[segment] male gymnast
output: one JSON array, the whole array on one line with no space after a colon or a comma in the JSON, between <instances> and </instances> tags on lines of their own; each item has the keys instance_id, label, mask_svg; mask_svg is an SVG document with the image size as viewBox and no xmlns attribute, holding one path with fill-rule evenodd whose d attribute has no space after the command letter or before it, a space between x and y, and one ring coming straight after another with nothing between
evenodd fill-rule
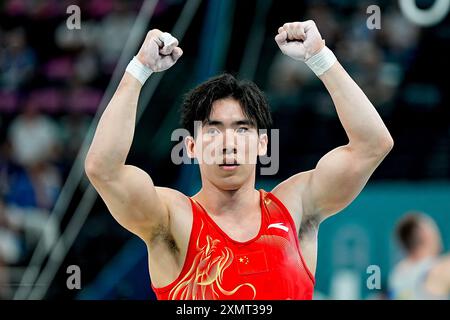
<instances>
[{"instance_id":1,"label":"male gymnast","mask_svg":"<svg viewBox=\"0 0 450 320\"><path fill-rule=\"evenodd\" d=\"M348 138L348 143L338 147L323 156L314 169L299 173L282 182L269 192L255 189L256 158L267 152L268 136L259 129L270 129L271 118L267 102L262 93L255 84L236 80L233 76L226 74L210 79L193 89L187 96L183 104L182 118L184 126L191 134L183 140L190 158L201 159L203 151L212 145L210 157L213 161L199 161L202 187L192 198L170 188L155 186L147 172L126 163L134 133L138 98L145 80L154 72L160 72L173 66L183 54L177 40L169 34L156 29L149 31L139 51L129 64L115 93L102 115L85 161L85 172L115 219L124 227L141 238L147 244L152 287L158 299L312 299L317 257L317 237L319 224L351 203L361 191L374 171L393 147L393 139L373 105L340 64L331 50L327 48L314 21L285 23L279 30L275 40L283 54L308 65L323 83L331 96L340 120ZM201 121L198 132L194 134L194 121Z\"/></svg>"}]
</instances>

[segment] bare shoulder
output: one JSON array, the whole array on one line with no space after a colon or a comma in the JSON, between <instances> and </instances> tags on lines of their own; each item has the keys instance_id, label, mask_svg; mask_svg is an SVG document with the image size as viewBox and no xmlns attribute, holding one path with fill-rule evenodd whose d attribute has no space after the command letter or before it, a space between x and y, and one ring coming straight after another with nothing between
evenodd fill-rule
<instances>
[{"instance_id":1,"label":"bare shoulder","mask_svg":"<svg viewBox=\"0 0 450 320\"><path fill-rule=\"evenodd\" d=\"M442 261L448 265L450 264L450 254L446 254L447 255L444 255L442 260L444 260Z\"/></svg>"},{"instance_id":2,"label":"bare shoulder","mask_svg":"<svg viewBox=\"0 0 450 320\"><path fill-rule=\"evenodd\" d=\"M437 265L437 268L444 273L446 273L448 274L448 278L450 281L450 255L448 254L446 255L444 255L439 261Z\"/></svg>"},{"instance_id":3,"label":"bare shoulder","mask_svg":"<svg viewBox=\"0 0 450 320\"><path fill-rule=\"evenodd\" d=\"M448 283L449 281L450 283L450 256L443 256L439 258L430 271L428 279L437 283L441 283L441 285L444 279L446 279Z\"/></svg>"},{"instance_id":4,"label":"bare shoulder","mask_svg":"<svg viewBox=\"0 0 450 320\"><path fill-rule=\"evenodd\" d=\"M299 228L305 208L303 198L305 196L305 192L312 170L308 171L305 171L294 175L278 184L271 192L284 204L291 214L298 229Z\"/></svg>"},{"instance_id":5,"label":"bare shoulder","mask_svg":"<svg viewBox=\"0 0 450 320\"><path fill-rule=\"evenodd\" d=\"M186 210L190 211L191 207L189 199L186 195L177 190L171 188L163 187L155 187L159 196L169 209L169 211L173 211Z\"/></svg>"},{"instance_id":6,"label":"bare shoulder","mask_svg":"<svg viewBox=\"0 0 450 320\"><path fill-rule=\"evenodd\" d=\"M450 256L442 256L433 267L428 274L426 283L427 289L439 296L441 295L444 296L450 293Z\"/></svg>"},{"instance_id":7,"label":"bare shoulder","mask_svg":"<svg viewBox=\"0 0 450 320\"><path fill-rule=\"evenodd\" d=\"M298 194L304 190L308 181L313 170L301 172L292 176L278 184L272 191L274 193L276 192L280 197L285 195L290 196Z\"/></svg>"}]
</instances>

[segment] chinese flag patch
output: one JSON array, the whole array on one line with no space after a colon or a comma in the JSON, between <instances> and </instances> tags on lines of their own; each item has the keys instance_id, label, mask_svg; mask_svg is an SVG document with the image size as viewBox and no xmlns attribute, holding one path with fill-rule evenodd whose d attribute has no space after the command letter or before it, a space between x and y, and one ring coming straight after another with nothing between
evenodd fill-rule
<instances>
[{"instance_id":1,"label":"chinese flag patch","mask_svg":"<svg viewBox=\"0 0 450 320\"><path fill-rule=\"evenodd\" d=\"M264 272L268 272L268 266L266 256L264 251L256 251L254 252L245 253L236 255L236 261L238 269L238 273L241 275L245 275Z\"/></svg>"}]
</instances>

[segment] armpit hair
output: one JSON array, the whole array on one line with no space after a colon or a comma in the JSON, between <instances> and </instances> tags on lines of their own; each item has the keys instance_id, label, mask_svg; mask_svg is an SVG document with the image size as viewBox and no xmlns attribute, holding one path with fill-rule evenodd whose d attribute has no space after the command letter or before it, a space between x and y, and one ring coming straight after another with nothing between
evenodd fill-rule
<instances>
[{"instance_id":1,"label":"armpit hair","mask_svg":"<svg viewBox=\"0 0 450 320\"><path fill-rule=\"evenodd\" d=\"M319 216L317 215L307 215L302 217L301 226L300 225L299 236L299 240L303 240L316 236L319 226L321 220Z\"/></svg>"},{"instance_id":2,"label":"armpit hair","mask_svg":"<svg viewBox=\"0 0 450 320\"><path fill-rule=\"evenodd\" d=\"M179 247L176 242L174 238L170 232L169 227L161 224L157 225L152 231L150 235L150 242L154 243L160 241L164 242L172 252L179 252Z\"/></svg>"}]
</instances>

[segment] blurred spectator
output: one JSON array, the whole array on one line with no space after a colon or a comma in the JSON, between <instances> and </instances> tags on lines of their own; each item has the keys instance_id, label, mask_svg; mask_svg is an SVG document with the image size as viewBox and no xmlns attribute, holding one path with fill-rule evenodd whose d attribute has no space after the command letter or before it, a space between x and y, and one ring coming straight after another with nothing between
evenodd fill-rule
<instances>
[{"instance_id":1,"label":"blurred spectator","mask_svg":"<svg viewBox=\"0 0 450 320\"><path fill-rule=\"evenodd\" d=\"M20 231L23 236L24 254L29 254L34 249L38 242L42 237L45 250L49 251L56 242L59 237L59 226L54 216L49 215L49 211L47 210L33 207L28 207L26 208L13 205L8 205L5 210L6 213L11 226Z\"/></svg>"},{"instance_id":2,"label":"blurred spectator","mask_svg":"<svg viewBox=\"0 0 450 320\"><path fill-rule=\"evenodd\" d=\"M69 50L78 50L84 47L90 47L94 45L97 39L98 27L95 21L82 21L81 29L69 30L67 27L66 21L64 20L56 27L55 34L55 41L58 47L62 49Z\"/></svg>"},{"instance_id":3,"label":"blurred spectator","mask_svg":"<svg viewBox=\"0 0 450 320\"><path fill-rule=\"evenodd\" d=\"M61 188L62 183L59 171L53 166L45 162L41 162L21 170L17 170L10 180L9 191L7 195L8 202L24 208L40 208L50 210L52 209Z\"/></svg>"},{"instance_id":4,"label":"blurred spectator","mask_svg":"<svg viewBox=\"0 0 450 320\"><path fill-rule=\"evenodd\" d=\"M83 83L89 83L95 80L95 78L99 75L100 71L97 56L95 51L91 48L87 48L81 52L77 58L74 65L74 76L78 79Z\"/></svg>"},{"instance_id":5,"label":"blurred spectator","mask_svg":"<svg viewBox=\"0 0 450 320\"><path fill-rule=\"evenodd\" d=\"M4 50L0 50L0 86L6 89L15 90L28 81L32 75L35 68L36 60L34 50L28 46L26 39L25 30L21 28L17 28L7 33L5 39Z\"/></svg>"},{"instance_id":6,"label":"blurred spectator","mask_svg":"<svg viewBox=\"0 0 450 320\"><path fill-rule=\"evenodd\" d=\"M49 215L49 211L53 206L61 188L61 178L59 173L56 168L45 162L41 162L24 168L13 163L10 158L11 150L9 143L3 143L0 155L0 195L5 202L0 202L0 227L4 240L0 240L0 244L12 250L7 255L9 259L2 258L10 264L22 259L23 254L32 249L42 233L44 237L44 244L48 249L56 239L59 233L59 228L55 219ZM18 254L18 244L19 240L25 246L20 254ZM17 237L16 241L13 237Z\"/></svg>"},{"instance_id":7,"label":"blurred spectator","mask_svg":"<svg viewBox=\"0 0 450 320\"><path fill-rule=\"evenodd\" d=\"M60 172L51 162L58 162L60 157L61 149L60 133L58 128L51 118L39 113L36 105L33 101L29 100L25 108L24 112L14 119L9 127L8 136L11 146L11 160L20 166L8 174L8 191L6 195L9 203L22 207L31 207L47 209L48 210L52 208L57 197L62 184L62 178Z\"/></svg>"},{"instance_id":8,"label":"blurred spectator","mask_svg":"<svg viewBox=\"0 0 450 320\"><path fill-rule=\"evenodd\" d=\"M430 217L421 213L408 213L397 223L396 234L399 242L406 253L406 257L396 265L391 274L390 279L390 290L391 298L396 299L406 299L410 300L417 299L450 299L450 255L440 256L442 248L441 238L438 227Z\"/></svg>"},{"instance_id":9,"label":"blurred spectator","mask_svg":"<svg viewBox=\"0 0 450 320\"><path fill-rule=\"evenodd\" d=\"M409 66L413 51L416 50L419 39L421 29L416 25L412 23L401 14L398 10L392 8L383 13L383 26L381 30L381 37L380 41L386 50L386 58L390 61L401 63L404 63Z\"/></svg>"},{"instance_id":10,"label":"blurred spectator","mask_svg":"<svg viewBox=\"0 0 450 320\"><path fill-rule=\"evenodd\" d=\"M113 11L103 19L99 26L99 29L97 35L97 40L99 52L101 57L103 66L112 73L116 63L121 54L125 44L129 38L129 34L134 23L136 16L134 12L130 10L132 5L128 1L120 0L115 0L114 2Z\"/></svg>"},{"instance_id":11,"label":"blurred spectator","mask_svg":"<svg viewBox=\"0 0 450 320\"><path fill-rule=\"evenodd\" d=\"M62 129L62 137L64 144L64 150L65 148L64 157L67 163L68 162L75 159L88 131L91 121L90 117L81 112L71 112L66 115L62 117L61 121Z\"/></svg>"},{"instance_id":12,"label":"blurred spectator","mask_svg":"<svg viewBox=\"0 0 450 320\"><path fill-rule=\"evenodd\" d=\"M22 114L18 115L12 122L9 128L8 137L12 146L12 157L17 163L25 167L29 167L41 162L50 161L56 159L60 150L61 145L58 137L59 135L58 129L54 122L48 117L38 112L37 105L34 100L29 99Z\"/></svg>"}]
</instances>

